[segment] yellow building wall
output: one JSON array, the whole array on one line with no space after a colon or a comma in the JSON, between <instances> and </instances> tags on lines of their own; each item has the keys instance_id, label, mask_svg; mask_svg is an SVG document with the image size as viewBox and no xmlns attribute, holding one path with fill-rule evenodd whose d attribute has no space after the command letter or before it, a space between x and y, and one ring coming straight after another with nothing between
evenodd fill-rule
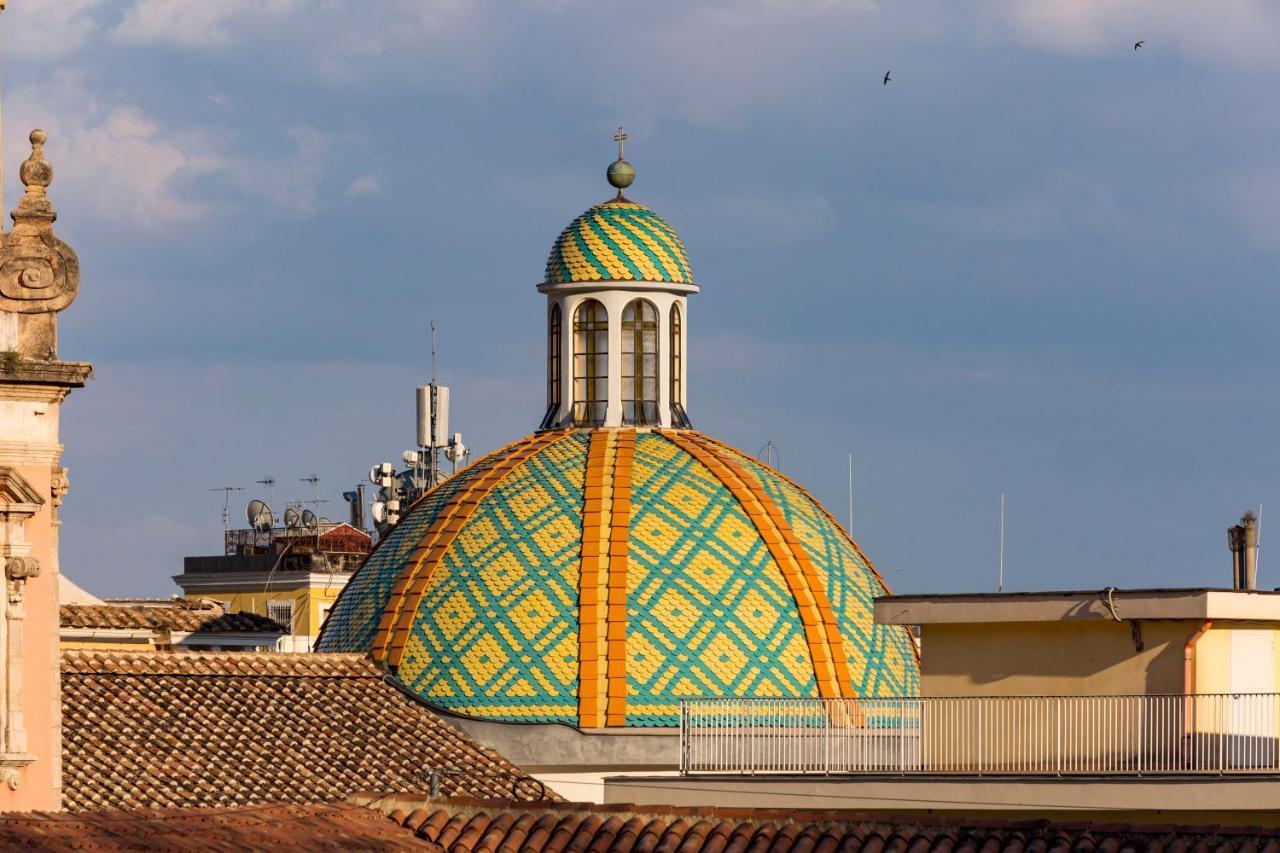
<instances>
[{"instance_id":1,"label":"yellow building wall","mask_svg":"<svg viewBox=\"0 0 1280 853\"><path fill-rule=\"evenodd\" d=\"M1046 623L999 623L922 625L922 695L928 696L1161 694L1184 692L1184 645L1202 623L1186 620L1139 622L1144 650L1136 652L1130 622L1088 621Z\"/></svg>"},{"instance_id":2,"label":"yellow building wall","mask_svg":"<svg viewBox=\"0 0 1280 853\"><path fill-rule=\"evenodd\" d=\"M1226 693L1239 688L1231 683L1231 643L1234 632L1265 632L1271 635L1276 648L1280 650L1280 627L1271 624L1221 621L1214 623L1196 644L1194 663L1194 693ZM1273 656L1271 663L1273 684L1280 690L1280 654ZM1258 661L1257 665L1264 665L1265 661Z\"/></svg>"},{"instance_id":3,"label":"yellow building wall","mask_svg":"<svg viewBox=\"0 0 1280 853\"><path fill-rule=\"evenodd\" d=\"M315 637L319 632L325 612L336 600L342 588L341 584L307 586L294 590L272 590L264 591L261 587L230 591L222 591L216 594L208 593L198 596L227 603L230 612L245 611L269 617L268 601L289 601L293 602L294 622L291 633Z\"/></svg>"},{"instance_id":4,"label":"yellow building wall","mask_svg":"<svg viewBox=\"0 0 1280 853\"><path fill-rule=\"evenodd\" d=\"M87 640L73 640L61 639L59 648L63 651L83 650L88 651L155 651L156 647L153 641L97 639Z\"/></svg>"}]
</instances>

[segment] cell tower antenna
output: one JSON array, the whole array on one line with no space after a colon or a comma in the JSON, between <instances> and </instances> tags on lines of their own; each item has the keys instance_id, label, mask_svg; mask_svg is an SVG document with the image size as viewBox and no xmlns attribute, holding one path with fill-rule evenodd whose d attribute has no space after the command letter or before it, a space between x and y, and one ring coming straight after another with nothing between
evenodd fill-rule
<instances>
[{"instance_id":1,"label":"cell tower antenna","mask_svg":"<svg viewBox=\"0 0 1280 853\"><path fill-rule=\"evenodd\" d=\"M222 517L224 526L224 533L229 530L229 504L232 493L240 492L244 491L243 487L234 486L212 487L210 491L224 493L224 505L222 513ZM2 0L0 0L0 8L3 8Z\"/></svg>"}]
</instances>

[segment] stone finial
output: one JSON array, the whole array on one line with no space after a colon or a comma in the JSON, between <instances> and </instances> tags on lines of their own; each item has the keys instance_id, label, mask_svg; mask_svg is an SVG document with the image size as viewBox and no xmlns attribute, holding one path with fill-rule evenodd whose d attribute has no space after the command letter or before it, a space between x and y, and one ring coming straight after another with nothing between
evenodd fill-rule
<instances>
[{"instance_id":1,"label":"stone finial","mask_svg":"<svg viewBox=\"0 0 1280 853\"><path fill-rule=\"evenodd\" d=\"M53 178L53 168L45 157L44 148L49 136L37 128L30 133L31 153L18 172L26 191L11 214L14 224L12 231L0 237L0 310L27 315L39 314L52 315L66 307L74 300L78 288L79 272L78 259L74 251L54 234L52 226L56 218L47 190ZM31 346L18 347L27 357L46 358L54 351L53 328L37 330L32 326Z\"/></svg>"},{"instance_id":2,"label":"stone finial","mask_svg":"<svg viewBox=\"0 0 1280 853\"><path fill-rule=\"evenodd\" d=\"M45 158L44 146L49 136L41 129L31 130L29 137L32 147L32 151L29 157L20 165L19 176L27 190L12 215L15 223L31 218L40 219L47 219L50 223L57 219L46 190L53 180L53 168Z\"/></svg>"}]
</instances>

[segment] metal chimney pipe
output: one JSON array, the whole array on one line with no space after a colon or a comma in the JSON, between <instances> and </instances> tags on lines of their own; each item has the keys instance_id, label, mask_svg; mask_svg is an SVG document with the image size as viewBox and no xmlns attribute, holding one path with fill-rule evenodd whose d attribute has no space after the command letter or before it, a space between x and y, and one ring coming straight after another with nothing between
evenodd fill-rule
<instances>
[{"instance_id":1,"label":"metal chimney pipe","mask_svg":"<svg viewBox=\"0 0 1280 853\"><path fill-rule=\"evenodd\" d=\"M1242 549L1243 531L1241 527L1237 525L1228 528L1228 546L1232 556L1232 588L1237 590L1242 589L1243 580L1242 565Z\"/></svg>"},{"instance_id":2,"label":"metal chimney pipe","mask_svg":"<svg viewBox=\"0 0 1280 853\"><path fill-rule=\"evenodd\" d=\"M1258 528L1257 517L1251 512L1246 512L1240 521L1243 529L1242 542L1242 571L1244 583L1244 589L1253 590L1257 588Z\"/></svg>"},{"instance_id":3,"label":"metal chimney pipe","mask_svg":"<svg viewBox=\"0 0 1280 853\"><path fill-rule=\"evenodd\" d=\"M1233 567L1233 588L1239 590L1256 590L1257 577L1258 539L1257 517L1251 512L1247 512L1241 517L1241 523L1228 529L1228 545L1232 553Z\"/></svg>"}]
</instances>

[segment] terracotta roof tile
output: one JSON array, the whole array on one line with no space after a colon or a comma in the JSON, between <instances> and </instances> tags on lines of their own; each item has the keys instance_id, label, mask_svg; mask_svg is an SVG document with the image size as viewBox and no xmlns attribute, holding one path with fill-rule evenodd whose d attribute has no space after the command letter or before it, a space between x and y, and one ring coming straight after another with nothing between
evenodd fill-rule
<instances>
[{"instance_id":1,"label":"terracotta roof tile","mask_svg":"<svg viewBox=\"0 0 1280 853\"><path fill-rule=\"evenodd\" d=\"M1147 851L1211 851L1215 853L1251 853L1280 850L1280 830L1209 826L1143 826L939 816L897 816L835 811L731 809L561 803L537 803L445 797L430 800L411 796L356 794L348 801L377 809L428 842L456 853L484 850L556 851L560 850L639 851L750 851L897 853L1051 853L1058 851Z\"/></svg>"},{"instance_id":2,"label":"terracotta roof tile","mask_svg":"<svg viewBox=\"0 0 1280 853\"><path fill-rule=\"evenodd\" d=\"M64 805L71 810L233 806L276 801L300 803L338 800L357 790L427 790L432 770L443 771L439 779L443 793L537 798L544 788L494 751L485 749L387 681L375 665L362 656L337 654L93 652L70 650L62 655Z\"/></svg>"},{"instance_id":3,"label":"terracotta roof tile","mask_svg":"<svg viewBox=\"0 0 1280 853\"><path fill-rule=\"evenodd\" d=\"M158 606L110 604L97 605L83 604L60 604L60 619L62 628L99 629L124 629L213 633L231 632L284 633L286 629L278 623L264 616L246 612L223 613L221 609L213 605L183 602Z\"/></svg>"},{"instance_id":4,"label":"terracotta roof tile","mask_svg":"<svg viewBox=\"0 0 1280 853\"><path fill-rule=\"evenodd\" d=\"M0 814L0 848L11 849L125 851L187 851L212 849L258 851L289 849L326 850L423 850L431 847L409 831L371 810L348 804L275 805L228 809L136 810L125 812Z\"/></svg>"}]
</instances>

